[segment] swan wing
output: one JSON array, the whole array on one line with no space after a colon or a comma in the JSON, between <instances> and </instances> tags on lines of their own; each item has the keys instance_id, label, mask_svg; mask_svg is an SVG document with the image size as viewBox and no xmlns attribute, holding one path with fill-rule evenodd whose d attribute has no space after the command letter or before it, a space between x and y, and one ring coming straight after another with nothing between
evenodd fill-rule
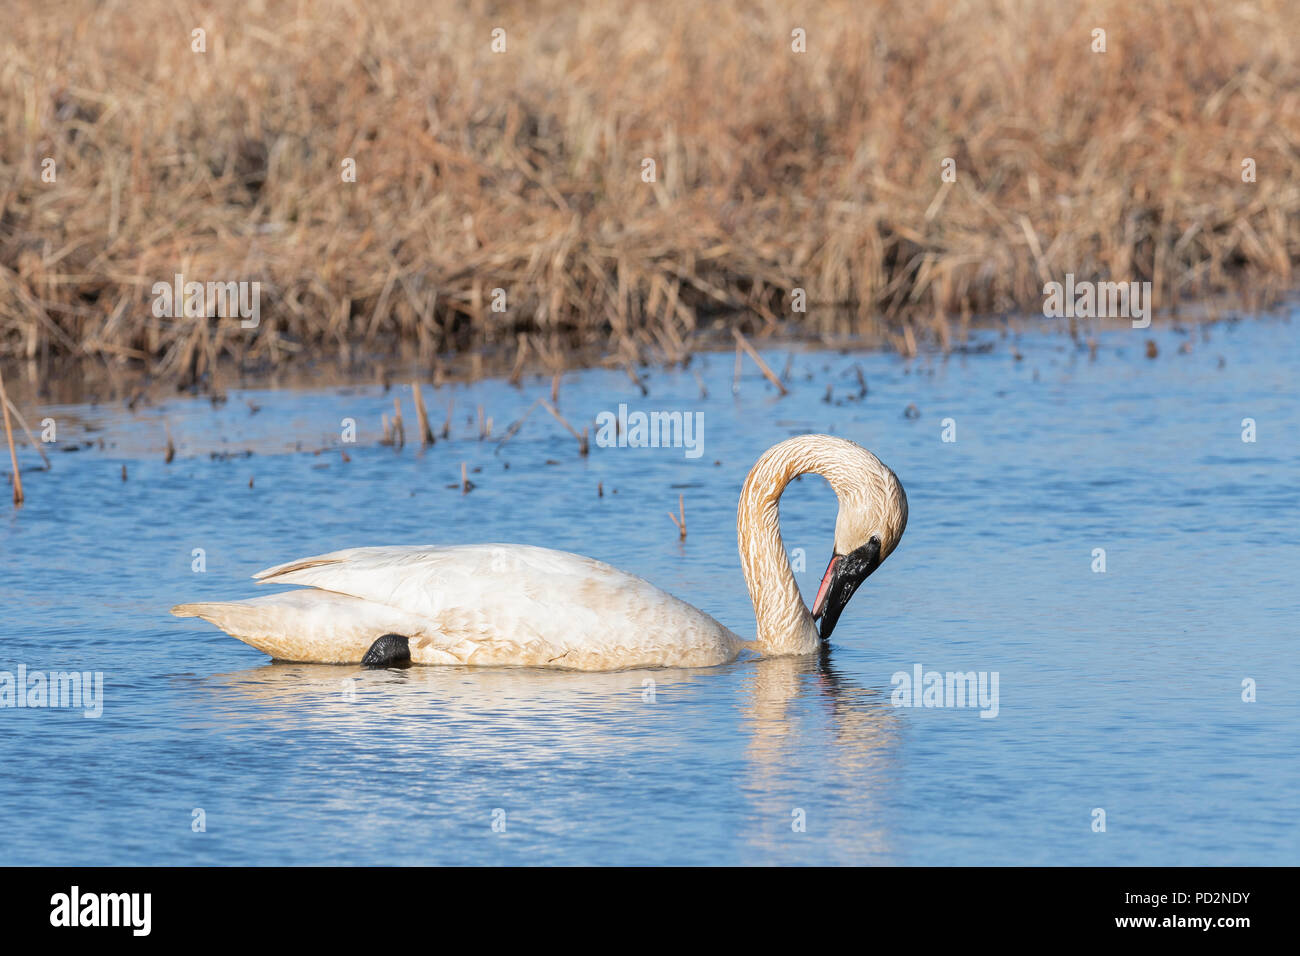
<instances>
[{"instance_id":1,"label":"swan wing","mask_svg":"<svg viewBox=\"0 0 1300 956\"><path fill-rule=\"evenodd\" d=\"M354 548L292 561L254 574L260 584L298 584L355 596L426 616L435 616L451 603L462 603L477 596L486 599L494 589L505 589L512 581L515 588L540 597L545 586L565 582L587 581L610 588L649 583L596 560L569 553L520 545L461 545L453 546L402 546Z\"/></svg>"},{"instance_id":2,"label":"swan wing","mask_svg":"<svg viewBox=\"0 0 1300 956\"><path fill-rule=\"evenodd\" d=\"M466 664L540 664L588 669L653 665L697 666L733 659L745 643L710 616L636 576L590 558L549 549L519 545L476 545L355 548L289 562L255 574L259 583L296 584L353 597L400 612L426 623L411 641L413 659L438 662L449 653Z\"/></svg>"}]
</instances>

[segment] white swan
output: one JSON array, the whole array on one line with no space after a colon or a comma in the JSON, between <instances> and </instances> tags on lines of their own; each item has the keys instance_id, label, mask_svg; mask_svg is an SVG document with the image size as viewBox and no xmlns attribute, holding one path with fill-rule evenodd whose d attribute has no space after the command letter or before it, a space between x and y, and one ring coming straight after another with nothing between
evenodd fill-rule
<instances>
[{"instance_id":1,"label":"white swan","mask_svg":"<svg viewBox=\"0 0 1300 956\"><path fill-rule=\"evenodd\" d=\"M758 460L743 485L738 510L738 546L757 621L756 641L745 641L708 615L642 579L586 557L532 546L481 545L354 548L283 564L254 575L262 583L306 585L310 588L239 601L183 604L171 609L177 617L199 617L279 660L321 663L476 665L516 665L598 670L640 667L698 667L730 662L747 649L768 656L810 654L829 636L852 593L896 547L907 522L907 500L899 480L874 455L849 440L823 435L805 435L777 443ZM804 473L817 473L828 479L839 501L833 553L810 613L800 595L779 532L778 500L789 481Z\"/></svg>"}]
</instances>

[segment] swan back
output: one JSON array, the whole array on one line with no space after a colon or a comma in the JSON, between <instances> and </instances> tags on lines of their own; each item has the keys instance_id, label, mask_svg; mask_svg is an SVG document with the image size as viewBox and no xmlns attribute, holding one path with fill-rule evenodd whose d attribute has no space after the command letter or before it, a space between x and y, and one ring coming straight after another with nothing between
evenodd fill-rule
<instances>
[{"instance_id":1,"label":"swan back","mask_svg":"<svg viewBox=\"0 0 1300 956\"><path fill-rule=\"evenodd\" d=\"M545 666L597 670L644 666L705 666L733 659L744 646L738 637L707 614L640 578L588 557L543 548L511 544L356 548L287 563L254 575L262 583L304 585L402 612L423 624L400 632L409 637L412 660L418 663Z\"/></svg>"}]
</instances>

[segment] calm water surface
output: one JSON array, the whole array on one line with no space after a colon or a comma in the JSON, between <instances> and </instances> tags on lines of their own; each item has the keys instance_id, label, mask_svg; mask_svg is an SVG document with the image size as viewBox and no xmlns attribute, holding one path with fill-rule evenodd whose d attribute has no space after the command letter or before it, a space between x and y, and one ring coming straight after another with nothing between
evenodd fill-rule
<instances>
[{"instance_id":1,"label":"calm water surface","mask_svg":"<svg viewBox=\"0 0 1300 956\"><path fill-rule=\"evenodd\" d=\"M1107 332L1094 359L1059 334L1028 334L985 353L904 362L892 355L796 351L784 400L749 366L735 395L730 354L696 358L707 399L690 371L646 371L646 396L619 370L567 376L559 406L579 426L607 409L703 412L704 454L692 460L680 449L595 448L582 459L570 434L539 407L506 445L477 440L479 403L500 436L550 384L489 382L425 391L438 424L455 399L451 438L426 451L377 447L380 416L401 395L412 435L409 390L232 391L225 407L185 399L128 413L121 405L25 409L59 423L59 446L102 437L106 447L52 455L52 472L25 472L28 504L0 518L1 669L102 671L103 716L87 720L78 709L0 708L0 863L308 864L447 863L1293 864L1299 861L1300 717L1296 584L1300 566L1300 424L1295 381L1300 355L1294 324L1268 319L1193 331ZM382 671L276 663L202 622L170 618L174 602L253 595L250 574L284 560L355 545L513 541L583 552L644 576L749 636L754 624L735 548L735 500L748 467L772 442L803 431L831 431L868 445L901 476L912 512L903 544L849 604L825 660L750 661L712 669L586 674L515 669ZM810 597L830 554L835 498L820 478L793 483L782 503L784 535ZM998 710L893 707L893 674L923 670L998 673ZM667 513L684 494L689 536L681 543ZM341 419L358 422L358 443L338 454ZM164 417L177 441L177 460L162 462ZM477 487L467 496L453 488L464 460ZM1257 442L1242 442L1242 419L1256 420ZM1245 679L1255 681L1258 700L1242 702ZM1106 573L1093 572L1096 548L1105 549ZM954 420L956 442L943 442L944 419ZM788 353L765 353L779 371ZM870 388L859 398L855 364ZM191 570L201 547L207 571Z\"/></svg>"}]
</instances>

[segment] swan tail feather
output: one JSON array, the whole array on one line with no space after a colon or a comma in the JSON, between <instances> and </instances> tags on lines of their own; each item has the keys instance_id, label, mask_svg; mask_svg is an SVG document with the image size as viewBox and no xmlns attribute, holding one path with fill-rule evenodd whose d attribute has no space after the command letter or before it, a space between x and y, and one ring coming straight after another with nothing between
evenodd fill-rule
<instances>
[{"instance_id":1,"label":"swan tail feather","mask_svg":"<svg viewBox=\"0 0 1300 956\"><path fill-rule=\"evenodd\" d=\"M266 622L267 615L264 607L252 606L243 601L231 601L227 602L201 602L181 604L172 607L170 613L177 617L194 617L208 621L227 633L237 636L241 633L250 633L255 631Z\"/></svg>"},{"instance_id":2,"label":"swan tail feather","mask_svg":"<svg viewBox=\"0 0 1300 956\"><path fill-rule=\"evenodd\" d=\"M249 619L249 608L242 607L240 602L198 602L175 605L169 612L175 617L191 617L203 619L230 633L245 623L253 623Z\"/></svg>"},{"instance_id":3,"label":"swan tail feather","mask_svg":"<svg viewBox=\"0 0 1300 956\"><path fill-rule=\"evenodd\" d=\"M395 634L421 639L431 636L428 622L399 610L345 595L324 591L291 591L246 600L179 604L170 610L177 617L196 617L208 621L232 636L278 660L319 663L360 663L374 642L386 634Z\"/></svg>"}]
</instances>

